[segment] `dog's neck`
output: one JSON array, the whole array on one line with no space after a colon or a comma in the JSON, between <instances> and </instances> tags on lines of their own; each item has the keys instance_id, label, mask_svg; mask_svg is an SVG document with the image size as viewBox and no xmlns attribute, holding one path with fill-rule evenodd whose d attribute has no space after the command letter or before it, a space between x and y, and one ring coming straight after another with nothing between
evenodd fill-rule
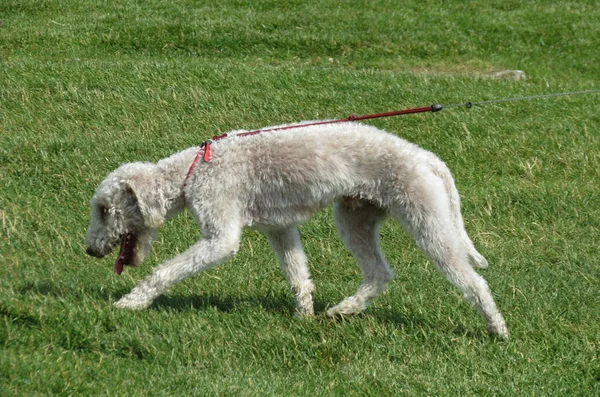
<instances>
[{"instance_id":1,"label":"dog's neck","mask_svg":"<svg viewBox=\"0 0 600 397\"><path fill-rule=\"evenodd\" d=\"M161 160L156 164L160 173L162 174L162 191L167 211L167 220L177 215L180 211L184 209L186 204L185 202L184 187L188 171L200 147L193 147L177 153L167 158Z\"/></svg>"}]
</instances>

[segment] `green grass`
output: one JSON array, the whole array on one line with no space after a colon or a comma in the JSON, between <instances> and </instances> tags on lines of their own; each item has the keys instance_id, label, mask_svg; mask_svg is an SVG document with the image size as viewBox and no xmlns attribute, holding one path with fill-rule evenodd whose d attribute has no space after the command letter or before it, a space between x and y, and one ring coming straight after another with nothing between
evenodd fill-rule
<instances>
[{"instance_id":1,"label":"green grass","mask_svg":"<svg viewBox=\"0 0 600 397\"><path fill-rule=\"evenodd\" d=\"M154 161L224 131L308 119L330 118L440 103L447 104L546 93L600 88L600 9L596 1L376 2L254 2L3 0L0 5L0 390L2 396L41 395L509 395L600 395L600 138L599 95L513 103L378 120L371 123L398 134L438 154L450 166L462 197L466 228L492 267L483 272L508 323L512 338L505 343L488 338L482 319L437 272L396 224L388 222L381 233L384 250L397 275L387 291L361 316L336 322L325 318L323 310L354 291L360 280L358 268L337 239L328 210L301 228L316 287L316 319L297 319L292 316L294 303L264 236L247 231L238 256L230 262L177 285L146 311L132 313L114 309L112 304L161 261L185 249L201 236L190 216L183 216L166 225L147 262L138 270L127 269L122 278L112 274L112 257L101 261L85 256L82 238L88 223L87 203L100 179L123 162L138 160ZM483 77L488 71L521 68L529 78L525 81L495 80Z\"/></svg>"}]
</instances>

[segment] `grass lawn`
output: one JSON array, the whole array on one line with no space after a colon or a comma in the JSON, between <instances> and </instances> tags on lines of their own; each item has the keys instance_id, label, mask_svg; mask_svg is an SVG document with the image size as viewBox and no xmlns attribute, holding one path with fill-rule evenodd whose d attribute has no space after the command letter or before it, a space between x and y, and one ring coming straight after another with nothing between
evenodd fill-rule
<instances>
[{"instance_id":1,"label":"grass lawn","mask_svg":"<svg viewBox=\"0 0 600 397\"><path fill-rule=\"evenodd\" d=\"M316 286L316 318L293 318L294 301L264 236L247 231L236 259L178 284L141 313L118 310L112 306L157 264L184 250L201 236L189 214L167 223L145 264L118 277L112 271L113 255L100 261L86 255L82 240L89 220L87 202L103 177L124 161L155 161L224 131L311 119L335 118L412 107L600 88L600 8L597 1L352 1L150 1L1 0L0 15L0 396L105 395L116 396L261 395L453 395L600 395L600 94L511 103L370 121L437 154L450 166L461 194L467 231L491 266L483 273L507 322L512 337L506 342L490 339L481 318L437 272L396 223L387 222L382 231L382 246L397 275L386 292L362 316L336 321L325 318L324 310L353 292L361 281L359 270L335 234L329 209L300 228ZM485 74L504 69L524 70L527 80L491 79Z\"/></svg>"}]
</instances>

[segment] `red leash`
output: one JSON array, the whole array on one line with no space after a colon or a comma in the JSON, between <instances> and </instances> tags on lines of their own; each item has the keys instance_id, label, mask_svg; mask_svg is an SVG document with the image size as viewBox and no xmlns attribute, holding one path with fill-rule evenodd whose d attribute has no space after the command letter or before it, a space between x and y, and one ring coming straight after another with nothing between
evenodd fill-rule
<instances>
[{"instance_id":1,"label":"red leash","mask_svg":"<svg viewBox=\"0 0 600 397\"><path fill-rule=\"evenodd\" d=\"M426 107L408 109L374 114L359 116L351 115L344 119L339 119L315 122L312 123L298 124L287 126L262 129L236 134L235 136L244 136L255 135L264 132L269 132L292 129L313 126L357 121L394 116L417 113L430 112L435 112L442 110L443 106L439 104L435 104L430 106ZM213 137L211 141L219 140L228 137L227 133Z\"/></svg>"},{"instance_id":2,"label":"red leash","mask_svg":"<svg viewBox=\"0 0 600 397\"><path fill-rule=\"evenodd\" d=\"M548 94L520 97L499 99L476 102L470 102L447 105L436 104L426 107L408 109L360 116L351 115L344 119L339 119L287 126L262 129L236 134L235 136L246 136L255 135L264 132L269 132L320 125L357 121L408 114L428 112L436 112L446 108L462 107L471 108L474 106L478 106L496 103L517 101L539 99L543 99L571 95L594 94L600 93L599 89ZM187 184L187 180L201 157L202 157L204 162L210 162L211 158L211 142L226 138L227 134L215 136L210 140L204 141L201 146L189 169L184 184L184 188Z\"/></svg>"},{"instance_id":3,"label":"red leash","mask_svg":"<svg viewBox=\"0 0 600 397\"><path fill-rule=\"evenodd\" d=\"M308 123L279 127L261 129L235 134L234 136L239 137L255 135L264 132L269 132L308 127L313 126L340 123L357 121L395 116L409 114L428 112L436 112L442 110L443 106L439 104L435 104L427 107L416 108L366 115L360 116L350 115L344 119L338 119ZM210 145L213 141L217 141L229 137L228 133L215 136L211 139L203 142L199 152L192 164L189 174L199 159L200 155L202 155L204 161L209 163L211 156Z\"/></svg>"},{"instance_id":4,"label":"red leash","mask_svg":"<svg viewBox=\"0 0 600 397\"><path fill-rule=\"evenodd\" d=\"M349 122L357 121L401 115L428 112L436 112L442 110L443 106L439 104L433 104L431 106L394 111L360 116L350 115L344 119L338 119L302 124L298 124L287 126L261 129L235 134L234 136L239 137L255 135L265 132L270 132L321 125ZM184 190L187 185L187 181L201 157L207 164L211 159L211 143L228 137L230 136L227 133L215 136L212 139L202 142L200 149L196 155L188 171L184 184Z\"/></svg>"}]
</instances>

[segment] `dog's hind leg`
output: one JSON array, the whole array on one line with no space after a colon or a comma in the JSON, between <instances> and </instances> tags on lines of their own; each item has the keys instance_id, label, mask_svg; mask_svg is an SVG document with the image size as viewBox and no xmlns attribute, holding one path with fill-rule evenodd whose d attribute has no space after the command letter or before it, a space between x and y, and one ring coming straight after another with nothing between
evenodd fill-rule
<instances>
[{"instance_id":1,"label":"dog's hind leg","mask_svg":"<svg viewBox=\"0 0 600 397\"><path fill-rule=\"evenodd\" d=\"M292 226L282 229L264 231L277 256L281 268L296 298L296 311L298 316L310 316L314 314L313 302L314 284L310 279L310 275L307 263L307 258L303 249L299 233L296 226Z\"/></svg>"},{"instance_id":2,"label":"dog's hind leg","mask_svg":"<svg viewBox=\"0 0 600 397\"><path fill-rule=\"evenodd\" d=\"M488 261L478 252L468 235L464 227L464 223L460 208L460 196L455 186L454 181L450 172L446 165L438 159L436 158L431 160L431 167L434 174L442 180L448 197L450 214L455 227L467 251L468 258L471 265L480 268L488 268Z\"/></svg>"},{"instance_id":3,"label":"dog's hind leg","mask_svg":"<svg viewBox=\"0 0 600 397\"><path fill-rule=\"evenodd\" d=\"M451 206L449 198L441 180L430 174L415 177L411 185L404 187L405 195L403 200L395 205L390 206L390 214L402 224L418 245L433 262L438 270L454 285L464 293L464 297L473 304L486 321L490 332L504 338L508 338L508 331L503 318L496 306L486 281L469 265L470 248L464 244L463 237L452 219Z\"/></svg>"},{"instance_id":4,"label":"dog's hind leg","mask_svg":"<svg viewBox=\"0 0 600 397\"><path fill-rule=\"evenodd\" d=\"M362 201L345 200L334 207L335 224L342 241L355 258L361 269L363 276L363 281L354 295L346 298L341 302L327 311L329 316L355 314L364 310L372 300L383 292L388 282L392 279L394 274L384 259L380 249L379 238L380 227L386 216L384 211L370 203Z\"/></svg>"}]
</instances>

